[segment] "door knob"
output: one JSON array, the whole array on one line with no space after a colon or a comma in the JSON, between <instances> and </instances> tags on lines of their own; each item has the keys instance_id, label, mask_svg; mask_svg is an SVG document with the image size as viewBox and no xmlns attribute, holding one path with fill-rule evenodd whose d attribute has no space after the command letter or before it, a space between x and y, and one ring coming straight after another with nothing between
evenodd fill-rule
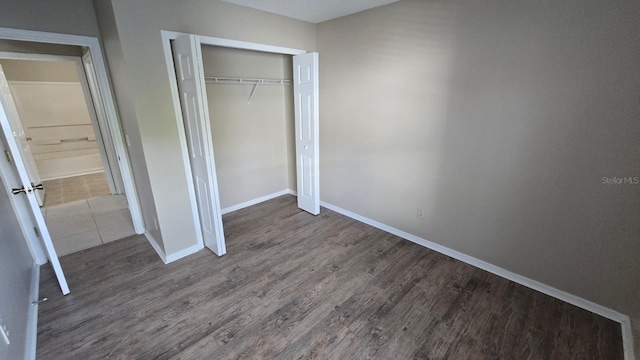
<instances>
[{"instance_id":1,"label":"door knob","mask_svg":"<svg viewBox=\"0 0 640 360\"><path fill-rule=\"evenodd\" d=\"M32 186L34 190L44 190L44 187L42 183L35 185L32 182Z\"/></svg>"},{"instance_id":2,"label":"door knob","mask_svg":"<svg viewBox=\"0 0 640 360\"><path fill-rule=\"evenodd\" d=\"M13 188L12 190L12 194L16 195L21 193L25 193L27 192L24 188L24 186L20 187L22 188Z\"/></svg>"}]
</instances>

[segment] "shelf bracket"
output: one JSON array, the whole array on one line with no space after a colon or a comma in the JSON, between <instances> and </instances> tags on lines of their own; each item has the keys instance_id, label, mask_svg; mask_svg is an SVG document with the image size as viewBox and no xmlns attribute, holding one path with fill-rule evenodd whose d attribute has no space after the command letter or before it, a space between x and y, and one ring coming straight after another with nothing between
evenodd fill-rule
<instances>
[{"instance_id":1,"label":"shelf bracket","mask_svg":"<svg viewBox=\"0 0 640 360\"><path fill-rule=\"evenodd\" d=\"M250 105L251 101L252 97L253 97L256 90L260 83L261 85L262 81L261 79L260 81L256 82L250 95L248 99L248 102Z\"/></svg>"}]
</instances>

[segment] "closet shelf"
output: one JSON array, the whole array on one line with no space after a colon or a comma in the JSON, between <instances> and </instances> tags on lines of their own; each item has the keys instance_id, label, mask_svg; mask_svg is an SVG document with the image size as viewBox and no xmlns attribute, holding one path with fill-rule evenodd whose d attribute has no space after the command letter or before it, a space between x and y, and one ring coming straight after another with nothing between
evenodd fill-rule
<instances>
[{"instance_id":1,"label":"closet shelf","mask_svg":"<svg viewBox=\"0 0 640 360\"><path fill-rule=\"evenodd\" d=\"M251 103L251 100L256 90L259 85L290 85L292 80L282 79L271 79L249 78L239 78L217 77L205 77L205 82L207 83L234 84L241 84L254 85L254 86L248 99L248 103Z\"/></svg>"},{"instance_id":2,"label":"closet shelf","mask_svg":"<svg viewBox=\"0 0 640 360\"><path fill-rule=\"evenodd\" d=\"M257 85L289 85L292 83L291 80L283 79L272 79L250 78L240 78L218 77L205 77L205 81L208 83L238 84Z\"/></svg>"}]
</instances>

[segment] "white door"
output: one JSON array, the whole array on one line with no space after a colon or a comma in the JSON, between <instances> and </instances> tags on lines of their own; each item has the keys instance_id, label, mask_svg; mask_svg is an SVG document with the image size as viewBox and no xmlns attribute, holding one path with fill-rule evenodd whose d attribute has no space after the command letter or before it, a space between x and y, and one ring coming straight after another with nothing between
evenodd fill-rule
<instances>
[{"instance_id":1,"label":"white door","mask_svg":"<svg viewBox=\"0 0 640 360\"><path fill-rule=\"evenodd\" d=\"M0 160L0 169L6 182L6 186L16 189L14 196L22 198L16 202L19 213L25 213L25 208L30 208L28 212L32 215L32 223L35 231L37 229L41 240L56 275L63 294L67 295L70 291L50 236L43 216L40 210L34 187L27 171L21 149L17 133L13 125L19 122L7 83L3 71L0 65L0 126L2 130L2 143L6 143L3 147L3 152L8 150L8 156ZM27 223L30 219L21 219Z\"/></svg>"},{"instance_id":2,"label":"white door","mask_svg":"<svg viewBox=\"0 0 640 360\"><path fill-rule=\"evenodd\" d=\"M25 131L22 123L20 119L4 73L2 68L0 65L0 87L2 87L2 95L5 99L7 104L4 110L9 114L8 116L13 133L13 137L17 143L22 156L27 173L33 185L41 184L41 179L28 143L28 136ZM44 186L36 192L36 196L39 206L43 206L44 202L45 192Z\"/></svg>"},{"instance_id":3,"label":"white door","mask_svg":"<svg viewBox=\"0 0 640 360\"><path fill-rule=\"evenodd\" d=\"M206 91L204 81L204 73L201 60L201 46L196 36L192 35L179 38L173 41L173 55L184 124L190 159L190 163L196 196L196 200L200 217L200 225L205 245L219 256L225 255L226 250L219 199L212 143L211 126L210 128Z\"/></svg>"},{"instance_id":4,"label":"white door","mask_svg":"<svg viewBox=\"0 0 640 360\"><path fill-rule=\"evenodd\" d=\"M319 90L318 53L307 53L309 54L298 55L293 57L295 124L296 161L297 177L297 191L298 207L314 215L320 214L319 181Z\"/></svg>"}]
</instances>

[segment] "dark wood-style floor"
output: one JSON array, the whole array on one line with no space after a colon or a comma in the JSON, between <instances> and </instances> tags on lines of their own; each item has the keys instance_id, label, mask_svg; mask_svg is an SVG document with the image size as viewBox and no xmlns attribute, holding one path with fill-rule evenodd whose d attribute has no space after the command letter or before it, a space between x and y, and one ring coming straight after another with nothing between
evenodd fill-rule
<instances>
[{"instance_id":1,"label":"dark wood-style floor","mask_svg":"<svg viewBox=\"0 0 640 360\"><path fill-rule=\"evenodd\" d=\"M72 290L70 295L62 297L48 265L42 269L41 295L50 299L39 307L37 359L368 359L623 359L620 326L616 323L325 209L317 218L297 209L294 196L285 196L224 216L228 254L220 258L206 250L165 266L143 236L133 237L63 257L62 263Z\"/></svg>"}]
</instances>

